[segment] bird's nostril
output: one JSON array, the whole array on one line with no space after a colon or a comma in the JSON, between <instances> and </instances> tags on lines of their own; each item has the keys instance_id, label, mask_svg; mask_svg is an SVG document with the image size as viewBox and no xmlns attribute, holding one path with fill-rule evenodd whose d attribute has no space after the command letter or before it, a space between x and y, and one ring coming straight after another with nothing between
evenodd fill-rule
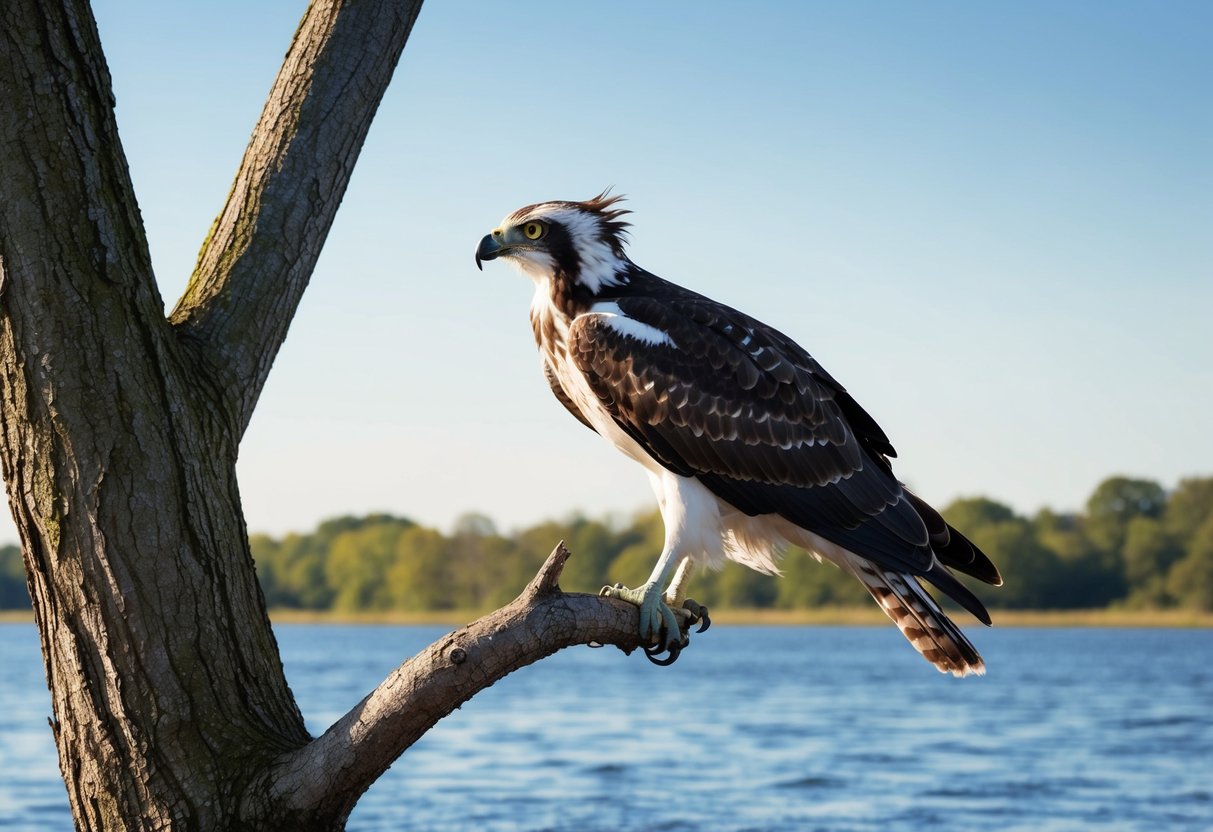
<instances>
[{"instance_id":1,"label":"bird's nostril","mask_svg":"<svg viewBox=\"0 0 1213 832\"><path fill-rule=\"evenodd\" d=\"M492 230L492 237L495 239L500 239L503 233L500 229Z\"/></svg>"}]
</instances>

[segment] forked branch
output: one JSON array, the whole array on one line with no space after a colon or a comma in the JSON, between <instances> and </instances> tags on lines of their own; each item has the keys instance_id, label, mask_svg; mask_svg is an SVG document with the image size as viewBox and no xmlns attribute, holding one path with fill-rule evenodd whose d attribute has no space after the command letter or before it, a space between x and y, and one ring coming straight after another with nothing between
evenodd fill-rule
<instances>
[{"instance_id":1,"label":"forked branch","mask_svg":"<svg viewBox=\"0 0 1213 832\"><path fill-rule=\"evenodd\" d=\"M310 744L286 756L271 774L266 802L280 818L321 814L343 819L363 792L403 752L447 714L506 675L569 646L592 643L617 646L628 652L639 647L637 610L634 606L593 595L561 592L557 582L569 553L561 542L551 554L528 586L508 605L440 639L393 671L372 693Z\"/></svg>"},{"instance_id":2,"label":"forked branch","mask_svg":"<svg viewBox=\"0 0 1213 832\"><path fill-rule=\"evenodd\" d=\"M203 245L193 276L169 320L200 357L203 371L212 376L215 389L225 391L238 437L244 430L314 268L374 116L421 7L421 0L313 0L304 16L269 95L226 202Z\"/></svg>"}]
</instances>

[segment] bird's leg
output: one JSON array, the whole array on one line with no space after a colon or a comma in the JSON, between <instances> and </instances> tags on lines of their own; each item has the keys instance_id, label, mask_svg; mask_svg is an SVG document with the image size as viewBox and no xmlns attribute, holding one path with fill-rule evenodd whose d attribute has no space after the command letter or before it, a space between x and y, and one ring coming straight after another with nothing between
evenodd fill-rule
<instances>
[{"instance_id":1,"label":"bird's leg","mask_svg":"<svg viewBox=\"0 0 1213 832\"><path fill-rule=\"evenodd\" d=\"M692 626L699 624L698 632L704 632L709 628L711 621L706 607L691 599L686 598L686 591L693 565L692 559L684 558L679 565L664 595L665 604L672 609L680 621L681 629L688 630Z\"/></svg>"},{"instance_id":2,"label":"bird's leg","mask_svg":"<svg viewBox=\"0 0 1213 832\"><path fill-rule=\"evenodd\" d=\"M664 594L665 603L673 608L679 607L685 598L686 587L689 582L690 574L693 561L689 558L683 558L675 572Z\"/></svg>"},{"instance_id":3,"label":"bird's leg","mask_svg":"<svg viewBox=\"0 0 1213 832\"><path fill-rule=\"evenodd\" d=\"M695 482L690 478L674 476L666 472L650 472L650 479L657 497L665 530L665 540L661 554L648 581L636 590L617 585L603 588L600 594L624 600L639 607L640 640L650 661L660 665L672 664L689 641L687 630L692 623L700 622L700 632L707 627L706 616L700 615L700 605L683 601L692 563L688 555L702 548L702 541L696 530L699 518L716 511L715 497L710 499L710 505L703 502L706 490L692 487Z\"/></svg>"}]
</instances>

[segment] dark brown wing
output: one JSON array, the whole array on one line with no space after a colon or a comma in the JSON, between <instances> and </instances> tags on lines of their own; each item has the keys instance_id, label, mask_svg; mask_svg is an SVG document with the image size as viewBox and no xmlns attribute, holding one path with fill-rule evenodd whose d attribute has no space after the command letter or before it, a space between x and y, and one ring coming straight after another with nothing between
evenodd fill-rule
<instances>
[{"instance_id":1,"label":"dark brown wing","mask_svg":"<svg viewBox=\"0 0 1213 832\"><path fill-rule=\"evenodd\" d=\"M928 528L911 497L892 474L887 458L894 450L876 423L804 350L782 334L736 311L699 296L674 298L622 297L615 301L626 318L668 334L670 340L635 338L636 327L607 314L586 314L575 319L569 333L569 353L615 421L669 471L697 478L717 495L747 514L777 514L884 566L926 576L966 606L985 610L950 574L938 575L931 546L939 531Z\"/></svg>"}]
</instances>

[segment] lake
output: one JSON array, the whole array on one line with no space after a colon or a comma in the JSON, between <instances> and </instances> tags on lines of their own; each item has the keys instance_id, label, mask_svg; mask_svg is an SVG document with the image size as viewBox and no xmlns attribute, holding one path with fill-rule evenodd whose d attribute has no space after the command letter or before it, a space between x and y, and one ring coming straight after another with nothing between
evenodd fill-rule
<instances>
[{"instance_id":1,"label":"lake","mask_svg":"<svg viewBox=\"0 0 1213 832\"><path fill-rule=\"evenodd\" d=\"M350 818L348 830L703 830L1174 830L1213 830L1213 631L1168 629L968 629L987 661L988 676L959 680L937 674L891 627L718 627L697 638L674 666L662 669L613 649L574 648L504 679L440 723L369 791ZM0 631L0 828L7 830L69 830L71 821L46 718L50 710L36 634L32 624L3 624ZM437 627L281 625L276 628L290 682L314 734L339 717L400 661L448 631Z\"/></svg>"}]
</instances>

